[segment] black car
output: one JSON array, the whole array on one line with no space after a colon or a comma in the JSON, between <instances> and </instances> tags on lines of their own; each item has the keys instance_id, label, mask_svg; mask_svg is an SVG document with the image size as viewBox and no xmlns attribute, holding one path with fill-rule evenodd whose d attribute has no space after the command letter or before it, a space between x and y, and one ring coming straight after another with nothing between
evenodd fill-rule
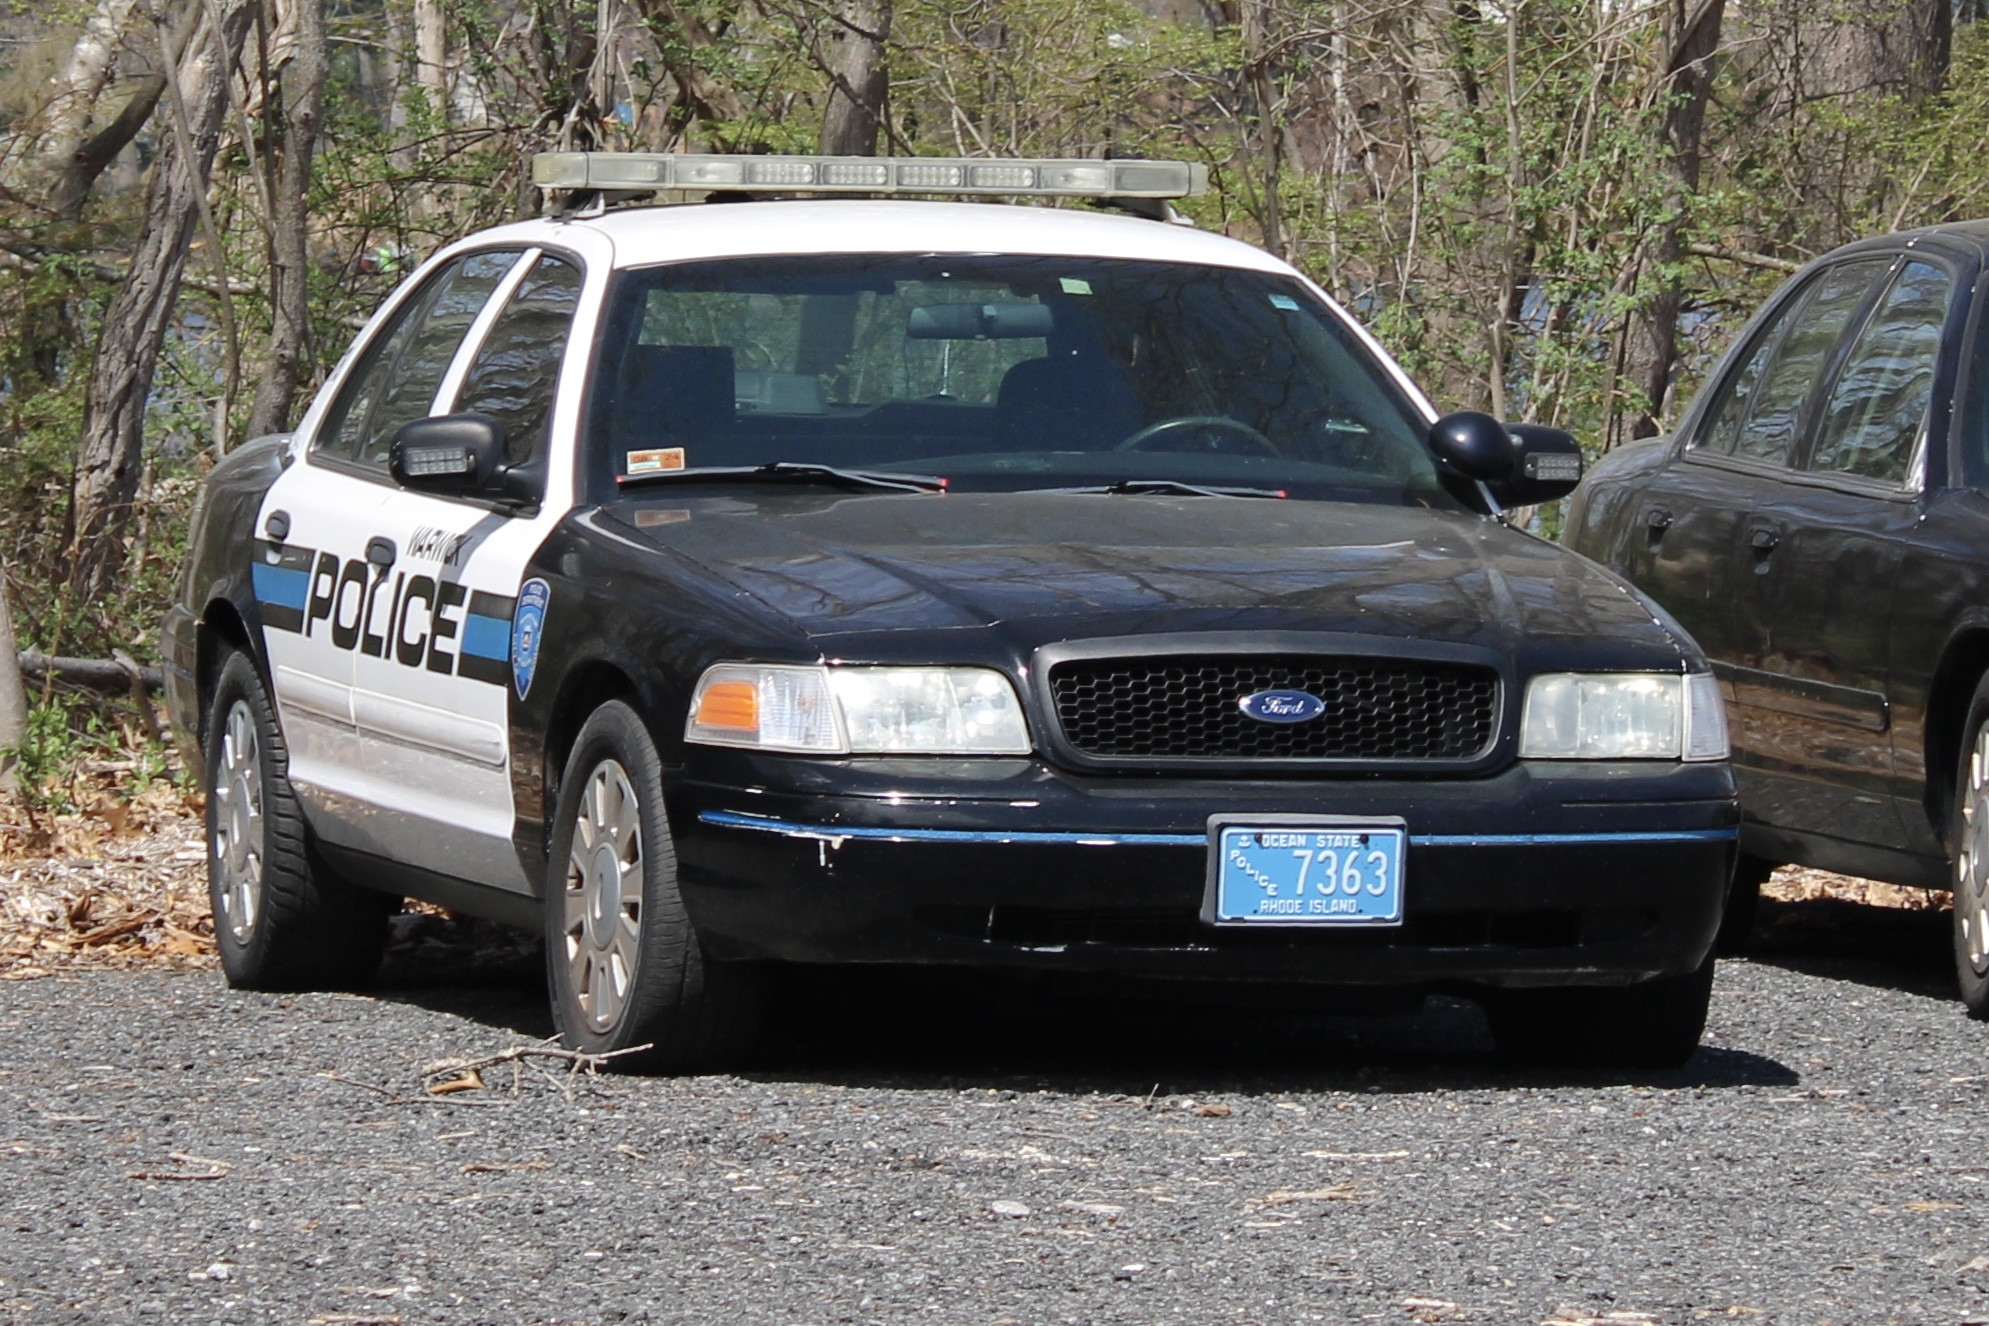
<instances>
[{"instance_id":1,"label":"black car","mask_svg":"<svg viewBox=\"0 0 1989 1326\"><path fill-rule=\"evenodd\" d=\"M384 912L405 896L545 930L554 1008L568 1045L596 1052L653 1046L652 1063L701 1063L742 1041L766 962L960 964L1242 982L1460 988L1486 997L1501 1044L1527 1054L1674 1064L1697 1044L1739 823L1718 693L1699 651L1646 600L1584 559L1506 526L1498 507L1565 495L1580 473L1571 437L1434 412L1362 331L1294 271L1253 247L1156 220L1034 207L818 199L606 210L508 226L453 244L420 269L365 330L292 436L248 446L215 469L196 519L183 596L164 629L172 709L206 764L216 927L229 979L250 986L362 981L377 961ZM1005 163L1002 188L1100 189L1193 172L1161 163ZM986 163L780 161L781 177L936 180ZM586 170L739 172L772 170L768 158L589 158Z\"/></svg>"},{"instance_id":2,"label":"black car","mask_svg":"<svg viewBox=\"0 0 1989 1326\"><path fill-rule=\"evenodd\" d=\"M1989 832L1989 419L1989 339L1979 329L1989 224L1973 223L1897 234L1840 248L1795 274L1752 322L1694 400L1674 437L1629 444L1601 460L1569 506L1568 543L1618 571L1665 606L1709 654L1729 701L1744 817L1731 935L1744 928L1756 887L1774 864L1793 862L1955 894L1955 958L1970 1012L1989 1016L1989 900L1983 835Z\"/></svg>"}]
</instances>

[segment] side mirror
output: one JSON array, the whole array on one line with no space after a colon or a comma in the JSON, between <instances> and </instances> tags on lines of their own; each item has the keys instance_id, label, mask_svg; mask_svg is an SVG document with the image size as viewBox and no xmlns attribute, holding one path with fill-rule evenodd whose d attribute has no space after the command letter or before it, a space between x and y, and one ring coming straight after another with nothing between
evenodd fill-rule
<instances>
[{"instance_id":1,"label":"side mirror","mask_svg":"<svg viewBox=\"0 0 1989 1326\"><path fill-rule=\"evenodd\" d=\"M1503 424L1487 414L1463 410L1446 416L1433 425L1427 438L1430 449L1454 474L1485 483L1497 502L1504 507L1534 505L1562 498L1575 490L1583 473L1583 457L1577 440L1565 431L1535 424Z\"/></svg>"},{"instance_id":2,"label":"side mirror","mask_svg":"<svg viewBox=\"0 0 1989 1326\"><path fill-rule=\"evenodd\" d=\"M535 476L526 472L528 467L505 464L505 429L498 420L483 414L469 413L415 420L399 428L390 448L389 471L396 483L411 490L449 497L467 497L526 504L537 499Z\"/></svg>"},{"instance_id":3,"label":"side mirror","mask_svg":"<svg viewBox=\"0 0 1989 1326\"><path fill-rule=\"evenodd\" d=\"M1468 479L1491 483L1508 478L1515 470L1516 450L1513 438L1504 425L1490 415L1474 411L1459 411L1445 416L1433 424L1427 437L1430 450L1454 471Z\"/></svg>"}]
</instances>

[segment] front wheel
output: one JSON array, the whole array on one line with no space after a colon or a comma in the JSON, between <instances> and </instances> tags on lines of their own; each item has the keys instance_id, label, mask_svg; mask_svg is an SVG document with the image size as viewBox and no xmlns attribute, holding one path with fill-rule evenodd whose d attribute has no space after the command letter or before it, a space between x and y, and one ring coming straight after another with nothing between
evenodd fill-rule
<instances>
[{"instance_id":1,"label":"front wheel","mask_svg":"<svg viewBox=\"0 0 1989 1326\"><path fill-rule=\"evenodd\" d=\"M757 1012L758 984L752 968L712 960L688 915L678 887L676 859L664 809L660 758L641 718L627 705L615 700L594 711L577 738L561 781L551 846L544 913L550 991L556 1023L567 1048L594 1054L637 1051L617 1060L618 1066L680 1071L717 1065L743 1052Z\"/></svg>"},{"instance_id":2,"label":"front wheel","mask_svg":"<svg viewBox=\"0 0 1989 1326\"><path fill-rule=\"evenodd\" d=\"M1493 991L1484 1003L1494 1040L1502 1056L1524 1063L1654 1069L1682 1067L1697 1048L1708 1015L1715 958L1709 953L1697 971L1657 977L1629 987L1565 987Z\"/></svg>"},{"instance_id":3,"label":"front wheel","mask_svg":"<svg viewBox=\"0 0 1989 1326\"><path fill-rule=\"evenodd\" d=\"M1950 832L1953 849L1953 950L1960 994L1972 1018L1989 1018L1989 676L1978 683L1964 723Z\"/></svg>"}]
</instances>

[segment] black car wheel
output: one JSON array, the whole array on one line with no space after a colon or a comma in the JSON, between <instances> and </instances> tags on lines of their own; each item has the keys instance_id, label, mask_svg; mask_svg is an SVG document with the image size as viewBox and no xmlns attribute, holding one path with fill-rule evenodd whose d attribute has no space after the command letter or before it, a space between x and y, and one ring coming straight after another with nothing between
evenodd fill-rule
<instances>
[{"instance_id":1,"label":"black car wheel","mask_svg":"<svg viewBox=\"0 0 1989 1326\"><path fill-rule=\"evenodd\" d=\"M1773 862L1742 853L1737 856L1714 948L1720 956L1737 955L1745 950L1758 912L1761 889L1773 872Z\"/></svg>"},{"instance_id":2,"label":"black car wheel","mask_svg":"<svg viewBox=\"0 0 1989 1326\"><path fill-rule=\"evenodd\" d=\"M387 919L399 900L350 885L314 857L302 814L287 778L287 751L264 685L249 655L236 651L224 661L205 719L206 759L209 780L206 817L209 887L217 946L229 984L250 989L352 988L366 984L376 972L385 943Z\"/></svg>"},{"instance_id":3,"label":"black car wheel","mask_svg":"<svg viewBox=\"0 0 1989 1326\"><path fill-rule=\"evenodd\" d=\"M1502 1056L1524 1063L1657 1069L1682 1067L1697 1048L1708 1014L1715 960L1709 953L1699 970L1655 978L1627 987L1562 987L1495 991L1486 999L1485 1008L1495 1042Z\"/></svg>"},{"instance_id":4,"label":"black car wheel","mask_svg":"<svg viewBox=\"0 0 1989 1326\"><path fill-rule=\"evenodd\" d=\"M549 981L555 1018L566 1047L589 1053L635 1052L617 1058L617 1066L676 1071L717 1066L743 1051L755 1019L758 983L753 968L711 959L688 915L678 888L676 859L664 809L661 760L643 722L631 708L617 700L596 709L577 737L561 782L549 863L545 915Z\"/></svg>"},{"instance_id":5,"label":"black car wheel","mask_svg":"<svg viewBox=\"0 0 1989 1326\"><path fill-rule=\"evenodd\" d=\"M1989 1018L1989 676L1977 685L1966 717L1956 778L1951 830L1953 849L1953 946L1960 994L1972 1018Z\"/></svg>"}]
</instances>

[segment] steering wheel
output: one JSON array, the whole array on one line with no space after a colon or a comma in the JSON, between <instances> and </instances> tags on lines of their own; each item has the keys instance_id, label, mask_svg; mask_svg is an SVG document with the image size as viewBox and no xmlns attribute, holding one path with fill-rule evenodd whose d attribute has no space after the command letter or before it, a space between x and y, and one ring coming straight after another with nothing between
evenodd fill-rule
<instances>
[{"instance_id":1,"label":"steering wheel","mask_svg":"<svg viewBox=\"0 0 1989 1326\"><path fill-rule=\"evenodd\" d=\"M1250 443L1256 452L1274 457L1283 455L1276 444L1252 427L1230 417L1211 415L1194 415L1171 418L1147 425L1114 446L1114 451L1179 450L1183 448L1151 447L1147 445L1155 439L1185 430L1200 429L1233 434ZM1199 448L1207 452L1224 453L1232 450L1217 443Z\"/></svg>"}]
</instances>

